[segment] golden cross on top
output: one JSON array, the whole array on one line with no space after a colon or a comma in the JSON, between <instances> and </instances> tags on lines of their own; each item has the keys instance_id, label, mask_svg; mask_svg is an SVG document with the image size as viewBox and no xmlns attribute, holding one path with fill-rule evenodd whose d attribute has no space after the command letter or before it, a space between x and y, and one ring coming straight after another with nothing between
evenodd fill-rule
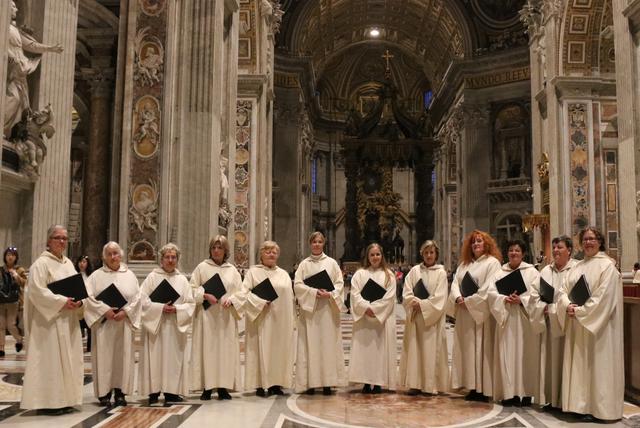
<instances>
[{"instance_id":1,"label":"golden cross on top","mask_svg":"<svg viewBox=\"0 0 640 428\"><path fill-rule=\"evenodd\" d=\"M391 54L387 48L382 56L386 61L386 71L390 71L390 59L394 58L394 55Z\"/></svg>"}]
</instances>

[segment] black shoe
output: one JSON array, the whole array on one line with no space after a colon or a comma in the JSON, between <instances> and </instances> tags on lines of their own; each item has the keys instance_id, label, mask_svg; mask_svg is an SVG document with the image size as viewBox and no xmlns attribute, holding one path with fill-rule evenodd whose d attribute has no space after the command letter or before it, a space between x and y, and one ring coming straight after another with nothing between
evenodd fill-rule
<instances>
[{"instance_id":1,"label":"black shoe","mask_svg":"<svg viewBox=\"0 0 640 428\"><path fill-rule=\"evenodd\" d=\"M477 390L470 390L469 393L463 398L467 401L476 401L479 394L475 391Z\"/></svg>"},{"instance_id":2,"label":"black shoe","mask_svg":"<svg viewBox=\"0 0 640 428\"><path fill-rule=\"evenodd\" d=\"M228 392L226 388L219 388L217 389L218 395L218 400L231 400L232 398L230 394Z\"/></svg>"},{"instance_id":3,"label":"black shoe","mask_svg":"<svg viewBox=\"0 0 640 428\"><path fill-rule=\"evenodd\" d=\"M211 400L213 389L204 389L200 397L200 400L206 401Z\"/></svg>"},{"instance_id":4,"label":"black shoe","mask_svg":"<svg viewBox=\"0 0 640 428\"><path fill-rule=\"evenodd\" d=\"M184 402L185 400L181 396L177 394L167 393L165 391L164 396L165 403L173 402L175 403L180 402Z\"/></svg>"},{"instance_id":5,"label":"black shoe","mask_svg":"<svg viewBox=\"0 0 640 428\"><path fill-rule=\"evenodd\" d=\"M21 352L21 351L23 348L23 343L21 342L16 342L15 347L17 353Z\"/></svg>"},{"instance_id":6,"label":"black shoe","mask_svg":"<svg viewBox=\"0 0 640 428\"><path fill-rule=\"evenodd\" d=\"M509 399L505 399L501 400L501 405L505 407L518 406L519 406L520 402L519 398L515 397L513 397Z\"/></svg>"},{"instance_id":7,"label":"black shoe","mask_svg":"<svg viewBox=\"0 0 640 428\"><path fill-rule=\"evenodd\" d=\"M323 395L327 396L332 395L332 392L331 387L323 387Z\"/></svg>"},{"instance_id":8,"label":"black shoe","mask_svg":"<svg viewBox=\"0 0 640 428\"><path fill-rule=\"evenodd\" d=\"M270 394L275 395L284 395L284 393L279 385L274 385L270 387L269 386L268 390Z\"/></svg>"},{"instance_id":9,"label":"black shoe","mask_svg":"<svg viewBox=\"0 0 640 428\"><path fill-rule=\"evenodd\" d=\"M268 396L267 395L265 391L264 388L261 387L256 389L256 396L264 397Z\"/></svg>"},{"instance_id":10,"label":"black shoe","mask_svg":"<svg viewBox=\"0 0 640 428\"><path fill-rule=\"evenodd\" d=\"M62 407L64 408L46 409L38 409L36 412L37 415L56 416L58 416L71 413L75 411L76 410L72 407Z\"/></svg>"},{"instance_id":11,"label":"black shoe","mask_svg":"<svg viewBox=\"0 0 640 428\"><path fill-rule=\"evenodd\" d=\"M371 385L369 384L364 384L363 388L362 389L362 393L366 394L370 394L371 392Z\"/></svg>"},{"instance_id":12,"label":"black shoe","mask_svg":"<svg viewBox=\"0 0 640 428\"><path fill-rule=\"evenodd\" d=\"M125 398L125 395L117 395L115 398L114 403L114 407L122 406L123 407L127 406L128 403L127 402Z\"/></svg>"},{"instance_id":13,"label":"black shoe","mask_svg":"<svg viewBox=\"0 0 640 428\"><path fill-rule=\"evenodd\" d=\"M307 389L304 393L306 395L314 395L315 393L315 388L311 388Z\"/></svg>"},{"instance_id":14,"label":"black shoe","mask_svg":"<svg viewBox=\"0 0 640 428\"><path fill-rule=\"evenodd\" d=\"M379 394L383 391L381 391L381 386L379 385L375 385L372 390L371 393L374 394Z\"/></svg>"},{"instance_id":15,"label":"black shoe","mask_svg":"<svg viewBox=\"0 0 640 428\"><path fill-rule=\"evenodd\" d=\"M153 393L148 395L148 405L150 405L154 404L158 402L160 393Z\"/></svg>"},{"instance_id":16,"label":"black shoe","mask_svg":"<svg viewBox=\"0 0 640 428\"><path fill-rule=\"evenodd\" d=\"M598 423L602 422L601 420L597 418L590 414L586 414L582 415L579 415L579 418L580 422L589 423Z\"/></svg>"},{"instance_id":17,"label":"black shoe","mask_svg":"<svg viewBox=\"0 0 640 428\"><path fill-rule=\"evenodd\" d=\"M110 397L111 399L111 392L108 393L108 394L102 397L98 397L99 399L99 405L103 407L109 407L111 404Z\"/></svg>"},{"instance_id":18,"label":"black shoe","mask_svg":"<svg viewBox=\"0 0 640 428\"><path fill-rule=\"evenodd\" d=\"M421 390L415 388L411 388L407 393L407 395L412 396L416 396L420 394L421 392Z\"/></svg>"},{"instance_id":19,"label":"black shoe","mask_svg":"<svg viewBox=\"0 0 640 428\"><path fill-rule=\"evenodd\" d=\"M526 396L524 398L523 396L520 402L521 407L527 407L531 406L532 402L532 397Z\"/></svg>"}]
</instances>

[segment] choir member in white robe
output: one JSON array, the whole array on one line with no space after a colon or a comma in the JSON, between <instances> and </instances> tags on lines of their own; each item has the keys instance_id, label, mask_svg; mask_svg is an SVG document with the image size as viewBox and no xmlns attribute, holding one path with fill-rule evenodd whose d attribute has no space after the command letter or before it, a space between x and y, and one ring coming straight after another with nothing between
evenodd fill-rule
<instances>
[{"instance_id":1,"label":"choir member in white robe","mask_svg":"<svg viewBox=\"0 0 640 428\"><path fill-rule=\"evenodd\" d=\"M587 227L579 235L585 258L570 271L560 291L557 305L558 319L565 329L564 365L562 379L562 411L582 414L584 421L621 419L623 414L624 390L623 325L623 301L621 276L616 268L615 263L605 252L605 240L601 232L592 227ZM590 297L583 306L578 306L570 302L569 294L583 274L590 289Z\"/></svg>"},{"instance_id":2,"label":"choir member in white robe","mask_svg":"<svg viewBox=\"0 0 640 428\"><path fill-rule=\"evenodd\" d=\"M465 400L488 401L488 397L493 395L492 387L493 343L495 327L495 321L491 315L487 301L487 293L490 281L494 274L500 270L502 257L494 239L489 234L475 229L465 237L461 251L461 262L456 271L451 287L449 298L451 316L455 316L454 344L453 342L451 381L452 389L466 388L469 392ZM478 292L465 298L461 293L460 286L467 272L479 287Z\"/></svg>"},{"instance_id":3,"label":"choir member in white robe","mask_svg":"<svg viewBox=\"0 0 640 428\"><path fill-rule=\"evenodd\" d=\"M140 355L140 394L149 396L149 404L157 403L160 392L164 393L165 403L185 401L180 395L188 394L188 370L187 333L191 324L195 307L190 286L186 278L177 268L181 250L174 244L168 243L160 249L160 268L156 268L146 277L141 286L142 314L142 349ZM163 280L167 280L179 295L178 300L166 304L153 302L148 298Z\"/></svg>"},{"instance_id":4,"label":"choir member in white robe","mask_svg":"<svg viewBox=\"0 0 640 428\"><path fill-rule=\"evenodd\" d=\"M229 245L225 236L219 235L210 239L209 250L210 258L203 261L193 271L190 281L196 305L193 327L192 348L190 370L191 390L203 390L200 400L210 400L214 388L217 388L218 398L220 400L232 398L227 390L238 390L240 381L240 349L238 323L243 302L242 279L237 269L227 261L229 254ZM226 291L219 301L215 295L204 292L203 284L218 273ZM211 305L206 309L202 306L205 300Z\"/></svg>"},{"instance_id":5,"label":"choir member in white robe","mask_svg":"<svg viewBox=\"0 0 640 428\"><path fill-rule=\"evenodd\" d=\"M57 415L73 412L73 407L82 405L84 370L82 340L79 324L82 301L74 302L73 299L52 293L48 287L50 283L76 274L73 262L64 256L68 240L67 230L64 226L56 225L49 228L47 236L47 248L30 267L25 300L25 330L27 341L26 367L23 380L21 409L40 409L41 413Z\"/></svg>"},{"instance_id":6,"label":"choir member in white robe","mask_svg":"<svg viewBox=\"0 0 640 428\"><path fill-rule=\"evenodd\" d=\"M246 273L243 284L246 299L244 304L246 348L245 365L245 389L256 389L256 395L264 397L268 394L283 395L282 388L291 388L293 384L293 366L295 355L294 341L295 313L293 288L289 274L276 265L281 250L274 241L265 241L261 246L259 252L260 264L252 266ZM250 290L268 278L279 297L270 302L259 297Z\"/></svg>"},{"instance_id":7,"label":"choir member in white robe","mask_svg":"<svg viewBox=\"0 0 640 428\"><path fill-rule=\"evenodd\" d=\"M109 406L113 391L115 406L127 406L125 396L134 392L134 370L135 366L134 349L135 332L140 328L141 305L139 284L135 275L122 261L123 251L118 243L111 241L103 247L102 256L105 265L91 274L87 281L87 290L89 298L85 300L84 317L92 332L92 366L94 393L102 406ZM95 298L112 284L115 286L127 302L122 308L112 307Z\"/></svg>"},{"instance_id":8,"label":"choir member in white robe","mask_svg":"<svg viewBox=\"0 0 640 428\"><path fill-rule=\"evenodd\" d=\"M496 273L490 283L488 291L488 300L491 312L496 321L494 346L493 395L494 400L502 400L502 405L531 406L532 397L538 397L539 389L539 359L540 335L533 332L527 308L531 296L532 284L539 281L539 272L534 266L523 261L525 250L525 243L519 240L512 240L507 243L509 262L503 265L500 271ZM496 282L517 270L520 272L527 290L521 294L515 292L507 296L498 292Z\"/></svg>"},{"instance_id":9,"label":"choir member in white robe","mask_svg":"<svg viewBox=\"0 0 640 428\"><path fill-rule=\"evenodd\" d=\"M395 389L397 381L396 322L395 311L396 281L395 276L387 267L382 248L378 243L372 243L367 247L363 267L356 272L351 281L351 310L353 317L353 326L351 352L349 364L348 380L352 383L360 383L364 384L362 392L377 394L381 392L383 386L391 390ZM364 287L370 278L387 290L382 298L371 302L363 298L361 294Z\"/></svg>"},{"instance_id":10,"label":"choir member in white robe","mask_svg":"<svg viewBox=\"0 0 640 428\"><path fill-rule=\"evenodd\" d=\"M300 262L295 274L294 285L294 292L300 308L298 323L295 387L296 392L315 393L315 388L323 387L323 395L331 395L331 387L344 386L346 382L342 341L340 316L341 312L347 312L343 300L343 280L342 273L336 261L323 253L325 238L321 232L316 231L311 234L309 241L312 255ZM310 287L303 283L305 279L324 270L328 273L334 287L332 291Z\"/></svg>"},{"instance_id":11,"label":"choir member in white robe","mask_svg":"<svg viewBox=\"0 0 640 428\"><path fill-rule=\"evenodd\" d=\"M405 278L403 290L403 304L405 308L406 318L402 352L400 362L400 385L409 389L408 395L417 395L421 392L432 394L448 391L449 385L449 374L447 341L445 331L448 290L447 274L443 266L436 263L439 256L439 249L435 241L427 240L421 247L420 252L423 258L423 262L413 267ZM414 295L413 289L420 279L429 293L428 299L420 299Z\"/></svg>"},{"instance_id":12,"label":"choir member in white robe","mask_svg":"<svg viewBox=\"0 0 640 428\"><path fill-rule=\"evenodd\" d=\"M564 332L558 321L556 302L548 304L540 299L540 281L536 281L533 285L531 292L531 297L528 301L527 309L534 333L540 334L540 363L539 404L547 403L544 408L546 410L561 409L561 395L563 360L564 344ZM565 235L552 239L552 249L553 263L544 267L539 276L556 290L554 300L559 296L557 290L562 286L564 279L577 262L571 256L573 245L571 238Z\"/></svg>"}]
</instances>

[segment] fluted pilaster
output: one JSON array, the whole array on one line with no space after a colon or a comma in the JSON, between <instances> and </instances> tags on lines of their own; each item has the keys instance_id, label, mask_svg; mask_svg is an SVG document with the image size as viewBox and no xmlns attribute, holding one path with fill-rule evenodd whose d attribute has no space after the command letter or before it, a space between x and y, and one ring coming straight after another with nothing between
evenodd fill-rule
<instances>
[{"instance_id":1,"label":"fluted pilaster","mask_svg":"<svg viewBox=\"0 0 640 428\"><path fill-rule=\"evenodd\" d=\"M36 182L33 198L33 223L31 253L34 258L41 252L46 241L46 229L53 223L66 223L68 216L70 181L69 175L72 125L71 116L73 101L75 54L78 11L76 3L68 0L51 0L37 4L42 8L42 41L46 44L61 44L65 50L60 54L44 54L41 61L39 80L36 86L36 93L32 101L32 107L38 110L42 109L50 103L55 117L54 124L56 131L54 137L47 142L48 154L40 170L40 179Z\"/></svg>"},{"instance_id":2,"label":"fluted pilaster","mask_svg":"<svg viewBox=\"0 0 640 428\"><path fill-rule=\"evenodd\" d=\"M180 170L178 181L175 185L176 205L178 220L177 240L183 251L181 266L186 270L192 270L197 263L207 256L209 238L218 233L218 218L220 179L221 123L221 102L223 87L223 0L185 0L182 5L178 54L178 96L179 104L178 118L179 127L174 131L179 143Z\"/></svg>"}]
</instances>

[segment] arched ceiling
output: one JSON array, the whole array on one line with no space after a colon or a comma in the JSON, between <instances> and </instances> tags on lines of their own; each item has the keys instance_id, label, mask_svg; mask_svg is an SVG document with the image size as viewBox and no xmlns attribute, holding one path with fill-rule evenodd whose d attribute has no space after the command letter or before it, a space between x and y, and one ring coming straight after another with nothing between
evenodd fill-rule
<instances>
[{"instance_id":1,"label":"arched ceiling","mask_svg":"<svg viewBox=\"0 0 640 428\"><path fill-rule=\"evenodd\" d=\"M443 75L453 59L462 58L471 53L473 43L468 21L460 10L456 0L308 0L293 11L295 20L287 30L286 41L287 48L291 54L309 56L317 75L323 74L325 66L357 44L382 42L413 57L417 63L422 64L425 75L432 81L438 81ZM380 36L374 39L368 34L373 27L380 29Z\"/></svg>"}]
</instances>

